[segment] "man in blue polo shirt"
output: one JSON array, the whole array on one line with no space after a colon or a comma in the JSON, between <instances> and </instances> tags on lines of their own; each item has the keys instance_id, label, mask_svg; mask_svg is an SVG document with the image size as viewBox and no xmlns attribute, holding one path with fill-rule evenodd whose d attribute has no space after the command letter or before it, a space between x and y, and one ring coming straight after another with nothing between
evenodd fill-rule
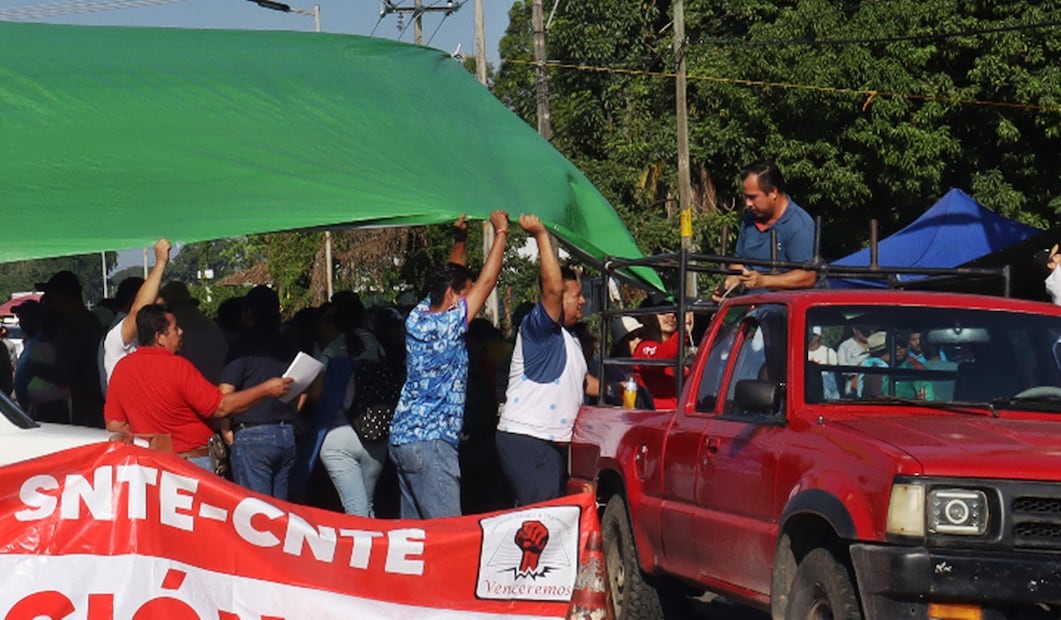
<instances>
[{"instance_id":1,"label":"man in blue polo shirt","mask_svg":"<svg viewBox=\"0 0 1061 620\"><path fill-rule=\"evenodd\" d=\"M779 261L799 263L810 261L813 256L814 225L810 215L791 199L786 192L784 178L774 162L758 161L743 168L741 174L747 212L742 219L734 256L767 261L773 259L770 245L771 231L776 231L778 248L777 257ZM769 266L752 266L748 269L738 263L729 267L742 273L728 275L712 296L716 303L739 286L748 291L760 289L796 289L813 287L817 279L816 271L793 269L779 273L769 273Z\"/></svg>"}]
</instances>

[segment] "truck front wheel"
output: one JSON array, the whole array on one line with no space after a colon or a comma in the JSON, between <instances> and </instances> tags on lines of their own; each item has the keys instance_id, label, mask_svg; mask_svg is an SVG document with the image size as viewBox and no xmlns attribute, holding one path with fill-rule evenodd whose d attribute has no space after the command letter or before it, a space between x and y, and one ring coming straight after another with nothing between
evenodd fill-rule
<instances>
[{"instance_id":1,"label":"truck front wheel","mask_svg":"<svg viewBox=\"0 0 1061 620\"><path fill-rule=\"evenodd\" d=\"M621 496L617 495L608 500L601 523L604 553L615 616L616 620L642 619L647 620L662 620L664 616L659 594L655 588L645 580L640 568L625 502Z\"/></svg>"},{"instance_id":2,"label":"truck front wheel","mask_svg":"<svg viewBox=\"0 0 1061 620\"><path fill-rule=\"evenodd\" d=\"M786 618L792 620L862 620L856 593L848 570L843 563L839 562L829 550L824 548L816 548L811 551L799 562L790 594L790 601Z\"/></svg>"}]
</instances>

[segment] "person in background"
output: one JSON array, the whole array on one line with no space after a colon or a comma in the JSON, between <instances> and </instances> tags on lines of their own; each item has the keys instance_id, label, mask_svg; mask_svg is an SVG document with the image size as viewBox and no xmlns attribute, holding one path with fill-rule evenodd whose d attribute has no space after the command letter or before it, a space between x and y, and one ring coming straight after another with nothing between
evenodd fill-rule
<instances>
[{"instance_id":1,"label":"person in background","mask_svg":"<svg viewBox=\"0 0 1061 620\"><path fill-rule=\"evenodd\" d=\"M119 360L136 348L137 335L136 326L136 315L142 307L157 302L164 272L169 260L171 246L167 239L161 238L154 244L155 263L146 280L138 277L125 278L119 285L114 299L119 309L101 344L102 367L101 376L104 394L114 367Z\"/></svg>"},{"instance_id":2,"label":"person in background","mask_svg":"<svg viewBox=\"0 0 1061 620\"><path fill-rule=\"evenodd\" d=\"M785 180L777 166L771 162L761 160L748 165L740 173L745 199L746 212L741 221L739 234L734 253L736 257L767 261L772 259L770 240L772 230L777 232L777 257L780 261L794 263L807 263L814 257L814 224L810 215L787 194ZM779 273L769 273L770 267L757 265L746 268L740 264L731 264L730 269L741 273L727 275L720 286L713 292L712 299L717 303L739 286L748 292L763 289L797 289L814 287L817 280L817 272L801 269L792 269Z\"/></svg>"},{"instance_id":3,"label":"person in background","mask_svg":"<svg viewBox=\"0 0 1061 620\"><path fill-rule=\"evenodd\" d=\"M1061 305L1061 254L1059 254L1059 244L1054 244L1047 253L1046 268L1050 271L1044 282L1045 288L1052 301L1055 305Z\"/></svg>"},{"instance_id":4,"label":"person in background","mask_svg":"<svg viewBox=\"0 0 1061 620\"><path fill-rule=\"evenodd\" d=\"M463 420L468 370L468 355L464 340L470 320L481 310L500 273L509 224L507 212L496 210L489 217L495 232L495 240L476 281L466 266L467 258L466 246L467 226L463 214L454 225L454 243L448 262L434 270L428 280L429 295L410 312L406 320L406 379L392 423L390 437L390 456L396 465L401 493L401 518L423 519L461 515L458 447Z\"/></svg>"},{"instance_id":5,"label":"person in background","mask_svg":"<svg viewBox=\"0 0 1061 620\"><path fill-rule=\"evenodd\" d=\"M518 333L511 363L505 404L501 413L496 440L502 468L518 506L524 506L563 495L567 476L567 450L576 415L586 393L598 393L599 381L587 375L587 367L581 344L570 329L583 318L584 299L581 284L573 270L562 269L553 250L548 231L537 216L521 215L518 223L537 243L540 266L541 297L539 301L524 319Z\"/></svg>"},{"instance_id":6,"label":"person in background","mask_svg":"<svg viewBox=\"0 0 1061 620\"><path fill-rule=\"evenodd\" d=\"M222 437L231 450L229 458L233 479L236 483L250 490L284 500L288 500L289 480L296 456L296 442L294 426L298 411L306 398L303 393L296 400L285 402L275 398L262 399L244 412L221 420L220 427ZM262 383L273 377L282 376L295 356L295 351L280 334L280 305L278 295L267 286L257 285L245 296L243 316L244 331L233 344L227 362L221 372L220 392L227 394Z\"/></svg>"},{"instance_id":7,"label":"person in background","mask_svg":"<svg viewBox=\"0 0 1061 620\"><path fill-rule=\"evenodd\" d=\"M497 362L491 354L491 345L502 342L502 333L486 318L475 318L470 322L466 338L468 353L468 377L459 456L461 476L461 506L464 514L478 514L502 509L511 505L511 501L506 499L495 442L498 406L494 383Z\"/></svg>"},{"instance_id":8,"label":"person in background","mask_svg":"<svg viewBox=\"0 0 1061 620\"><path fill-rule=\"evenodd\" d=\"M386 439L369 440L361 437L351 425L360 401L370 390L379 389L389 393L387 387L396 380L385 360L385 350L373 331L365 326L366 311L359 295L351 291L335 293L331 303L325 308L322 335L334 335L326 347L321 359L325 366L320 399L317 404L323 414L330 416L329 427L320 445L319 458L336 490L344 513L368 517L375 516L374 495L387 455ZM370 379L378 384L366 387L365 370L373 367L375 371Z\"/></svg>"},{"instance_id":9,"label":"person in background","mask_svg":"<svg viewBox=\"0 0 1061 620\"><path fill-rule=\"evenodd\" d=\"M166 305L175 316L183 332L183 343L180 355L189 360L202 374L207 380L215 384L220 382L221 371L227 357L228 343L223 332L217 323L209 318L198 307L200 302L193 297L184 283L179 281L170 281L159 291L160 301Z\"/></svg>"},{"instance_id":10,"label":"person in background","mask_svg":"<svg viewBox=\"0 0 1061 620\"><path fill-rule=\"evenodd\" d=\"M852 323L850 327L850 337L842 341L838 347L837 352L838 366L861 366L868 356L868 336L872 331L871 327ZM843 373L843 395L847 397L854 397L858 395L859 373Z\"/></svg>"},{"instance_id":11,"label":"person in background","mask_svg":"<svg viewBox=\"0 0 1061 620\"><path fill-rule=\"evenodd\" d=\"M98 349L103 329L96 316L86 308L79 279L71 271L60 271L52 275L46 283L37 283L36 288L45 292L41 299L44 339L48 341L54 350L54 356L50 359L35 356L29 361L33 366L32 373L46 382L69 392L70 411L68 418L44 420L93 427L103 427L103 398L98 370Z\"/></svg>"},{"instance_id":12,"label":"person in background","mask_svg":"<svg viewBox=\"0 0 1061 620\"><path fill-rule=\"evenodd\" d=\"M147 305L137 313L138 348L118 362L111 376L105 410L107 429L113 432L139 434L166 434L171 436L174 452L206 470L214 471L207 442L215 433L209 421L241 413L265 398L281 398L290 388L292 379L277 376L243 390L226 393L210 382L186 359L177 355L182 343L182 332L174 315L162 305Z\"/></svg>"},{"instance_id":13,"label":"person in background","mask_svg":"<svg viewBox=\"0 0 1061 620\"><path fill-rule=\"evenodd\" d=\"M834 366L838 364L838 355L836 351L822 343L822 326L812 326L811 331L811 336L808 347L808 361L812 362L821 366ZM830 371L822 371L822 380L824 397L829 400L839 399L840 396L835 373Z\"/></svg>"},{"instance_id":14,"label":"person in background","mask_svg":"<svg viewBox=\"0 0 1061 620\"><path fill-rule=\"evenodd\" d=\"M678 336L678 324L675 312L664 312L648 316L642 329L641 339L635 348L633 356L640 359L677 359L681 342ZM676 409L678 400L676 376L674 367L669 366L640 366L636 368L640 383L644 385L652 395L655 409ZM649 296L640 307L656 307L666 305L666 300L660 296ZM685 325L687 337L691 335L693 324L693 313L686 313Z\"/></svg>"},{"instance_id":15,"label":"person in background","mask_svg":"<svg viewBox=\"0 0 1061 620\"><path fill-rule=\"evenodd\" d=\"M0 392L9 396L12 394L14 386L14 367L11 356L7 347L7 342L8 330L6 326L0 325L0 342L6 346L0 347Z\"/></svg>"},{"instance_id":16,"label":"person in background","mask_svg":"<svg viewBox=\"0 0 1061 620\"><path fill-rule=\"evenodd\" d=\"M43 308L37 300L26 300L11 310L19 317L20 325L23 331L23 350L16 364L14 380L14 392L19 405L36 421L68 421L70 417L69 391L66 387L49 382L35 374L33 369L54 364L54 348L51 342L44 339L43 332Z\"/></svg>"}]
</instances>

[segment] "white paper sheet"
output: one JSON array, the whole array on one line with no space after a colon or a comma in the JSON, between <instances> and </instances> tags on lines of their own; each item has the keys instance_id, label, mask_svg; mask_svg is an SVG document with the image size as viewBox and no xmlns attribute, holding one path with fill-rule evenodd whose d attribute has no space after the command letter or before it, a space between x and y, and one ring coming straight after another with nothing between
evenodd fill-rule
<instances>
[{"instance_id":1,"label":"white paper sheet","mask_svg":"<svg viewBox=\"0 0 1061 620\"><path fill-rule=\"evenodd\" d=\"M286 377L290 377L294 380L289 391L280 400L283 402L289 402L307 389L310 384L323 369L323 364L312 357L300 351L282 376Z\"/></svg>"}]
</instances>

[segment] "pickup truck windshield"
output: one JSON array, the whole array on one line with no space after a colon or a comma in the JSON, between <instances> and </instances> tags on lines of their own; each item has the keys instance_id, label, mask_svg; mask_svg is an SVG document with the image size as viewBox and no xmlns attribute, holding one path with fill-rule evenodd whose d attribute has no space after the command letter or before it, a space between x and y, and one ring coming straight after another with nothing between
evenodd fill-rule
<instances>
[{"instance_id":1,"label":"pickup truck windshield","mask_svg":"<svg viewBox=\"0 0 1061 620\"><path fill-rule=\"evenodd\" d=\"M1061 318L1012 312L925 307L825 306L808 310L805 339L805 391L808 402L828 403L862 399L883 403L916 400L944 403L980 404L1000 409L1010 408L1061 412Z\"/></svg>"}]
</instances>

